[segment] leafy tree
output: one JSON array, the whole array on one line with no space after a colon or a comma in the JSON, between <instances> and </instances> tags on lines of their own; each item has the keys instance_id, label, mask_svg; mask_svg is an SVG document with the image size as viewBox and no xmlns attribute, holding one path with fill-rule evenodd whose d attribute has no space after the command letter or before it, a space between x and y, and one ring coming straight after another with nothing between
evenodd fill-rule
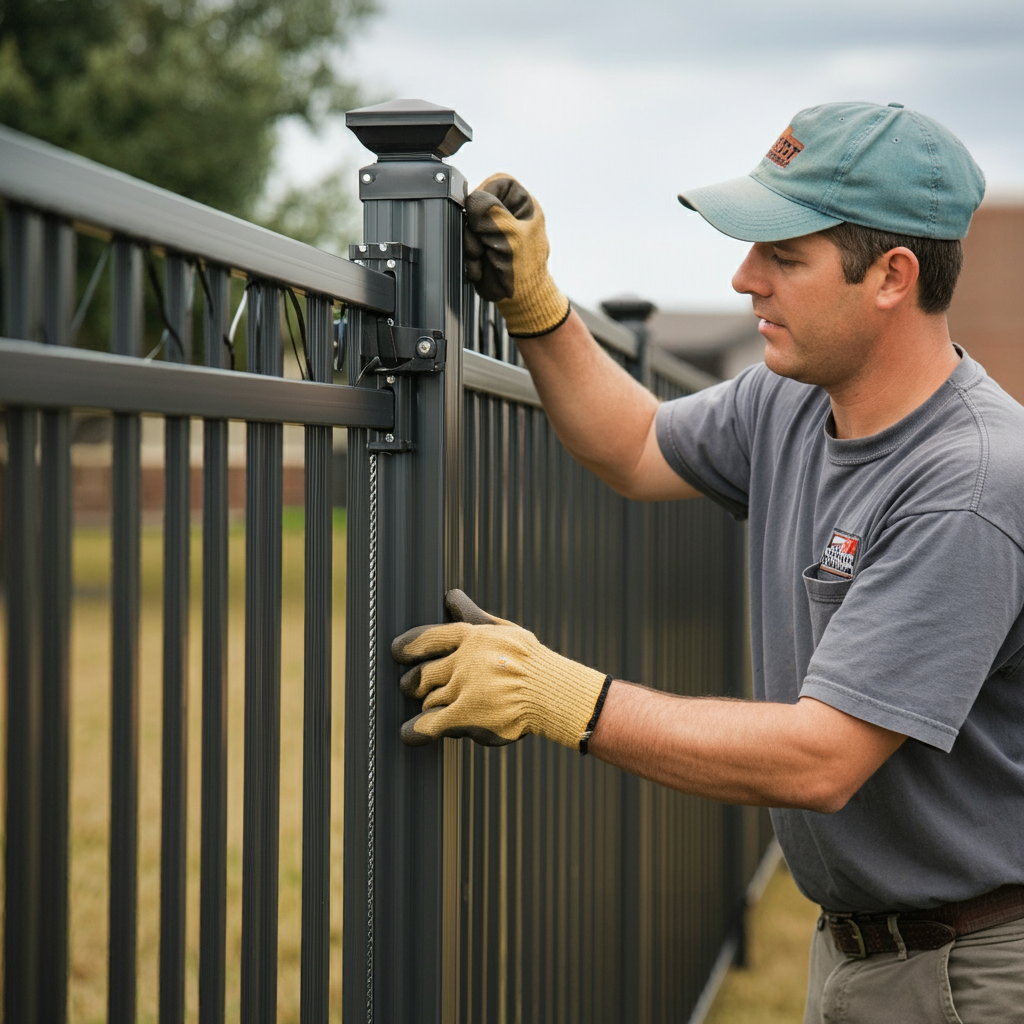
<instances>
[{"instance_id":1,"label":"leafy tree","mask_svg":"<svg viewBox=\"0 0 1024 1024\"><path fill-rule=\"evenodd\" d=\"M375 10L376 0L0 0L0 122L214 207L245 217L256 217L314 243L323 243L344 212L336 208L345 199L336 172L309 191L291 189L273 210L258 206L274 157L277 122L296 115L316 130L326 118L358 103L357 89L337 72L337 53L352 31ZM332 219L320 216L328 199L336 205Z\"/></svg>"}]
</instances>

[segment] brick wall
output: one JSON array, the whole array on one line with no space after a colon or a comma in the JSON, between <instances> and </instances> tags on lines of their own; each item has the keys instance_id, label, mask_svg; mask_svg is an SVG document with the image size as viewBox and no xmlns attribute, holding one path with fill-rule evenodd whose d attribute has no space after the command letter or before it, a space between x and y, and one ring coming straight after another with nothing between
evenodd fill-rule
<instances>
[{"instance_id":1,"label":"brick wall","mask_svg":"<svg viewBox=\"0 0 1024 1024\"><path fill-rule=\"evenodd\" d=\"M949 314L951 336L983 365L991 376L1018 401L1024 403L1024 316L1021 308L1024 291L1024 201L994 200L983 204L976 214L964 243L965 265Z\"/></svg>"}]
</instances>

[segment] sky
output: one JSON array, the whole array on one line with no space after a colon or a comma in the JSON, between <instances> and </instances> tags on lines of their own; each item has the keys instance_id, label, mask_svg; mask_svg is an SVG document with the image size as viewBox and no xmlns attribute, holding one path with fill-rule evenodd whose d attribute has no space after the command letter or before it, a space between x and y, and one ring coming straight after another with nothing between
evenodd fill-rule
<instances>
[{"instance_id":1,"label":"sky","mask_svg":"<svg viewBox=\"0 0 1024 1024\"><path fill-rule=\"evenodd\" d=\"M1024 196L1024 5L1018 0L861 0L856 4L801 0L618 0L530 0L492 5L471 0L382 0L385 8L338 58L340 68L373 99L414 97L455 108L473 128L474 138L450 159L473 184L499 169L519 177L545 210L552 251L549 265L556 281L572 298L591 307L608 297L630 293L652 299L662 309L749 310L749 299L732 292L729 281L748 245L721 235L677 202L678 191L743 175L751 170L800 108L837 100L899 101L944 123L965 143L986 174L989 196ZM279 180L310 182L341 163L349 164L354 190L358 168L374 159L340 123L315 136L299 124L286 123L281 132Z\"/></svg>"}]
</instances>

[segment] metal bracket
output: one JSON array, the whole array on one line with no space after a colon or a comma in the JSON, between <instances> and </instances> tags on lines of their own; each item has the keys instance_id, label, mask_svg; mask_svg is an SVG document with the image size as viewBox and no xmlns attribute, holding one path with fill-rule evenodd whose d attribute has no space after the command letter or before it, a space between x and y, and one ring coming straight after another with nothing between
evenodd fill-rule
<instances>
[{"instance_id":1,"label":"metal bracket","mask_svg":"<svg viewBox=\"0 0 1024 1024\"><path fill-rule=\"evenodd\" d=\"M396 325L392 318L379 318L364 317L362 352L366 361L361 376L368 373L408 375L439 372L444 369L446 357L446 341L443 332Z\"/></svg>"}]
</instances>

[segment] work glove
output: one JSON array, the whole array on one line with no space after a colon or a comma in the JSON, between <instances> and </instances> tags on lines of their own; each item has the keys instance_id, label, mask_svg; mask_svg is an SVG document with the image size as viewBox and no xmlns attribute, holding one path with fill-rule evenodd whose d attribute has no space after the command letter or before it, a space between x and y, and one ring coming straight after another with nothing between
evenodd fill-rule
<instances>
[{"instance_id":1,"label":"work glove","mask_svg":"<svg viewBox=\"0 0 1024 1024\"><path fill-rule=\"evenodd\" d=\"M464 242L466 275L483 299L496 302L511 336L527 338L546 334L562 324L569 315L569 301L553 282L547 268L549 248L542 208L519 182L507 175L497 174L488 178L467 197Z\"/></svg>"},{"instance_id":2,"label":"work glove","mask_svg":"<svg viewBox=\"0 0 1024 1024\"><path fill-rule=\"evenodd\" d=\"M410 746L426 745L442 737L468 737L488 747L508 744L531 732L585 753L612 678L561 656L542 645L532 633L515 624L482 611L460 590L451 590L444 599L454 622L413 628L392 641L392 656L401 664L415 664L399 681L404 694L423 701L423 712L402 725L401 739Z\"/></svg>"}]
</instances>

